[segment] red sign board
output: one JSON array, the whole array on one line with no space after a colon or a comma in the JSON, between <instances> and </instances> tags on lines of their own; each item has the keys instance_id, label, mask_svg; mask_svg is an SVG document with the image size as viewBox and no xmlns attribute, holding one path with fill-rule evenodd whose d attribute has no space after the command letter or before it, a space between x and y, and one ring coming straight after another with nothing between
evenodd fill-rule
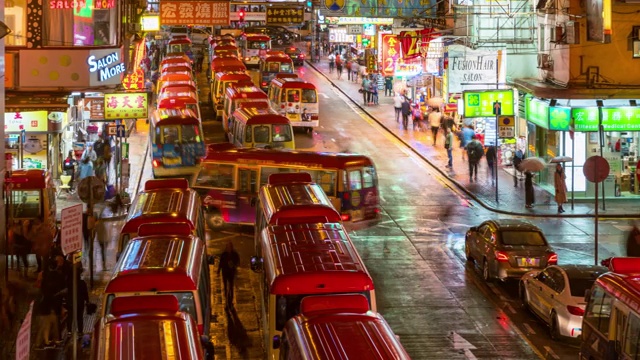
<instances>
[{"instance_id":1,"label":"red sign board","mask_svg":"<svg viewBox=\"0 0 640 360\"><path fill-rule=\"evenodd\" d=\"M400 44L398 40L396 35L390 34L382 34L382 70L385 76L392 76L394 75L398 60L400 57Z\"/></svg>"},{"instance_id":2,"label":"red sign board","mask_svg":"<svg viewBox=\"0 0 640 360\"><path fill-rule=\"evenodd\" d=\"M420 56L423 48L427 48L432 38L433 28L427 28L422 30L416 31L402 31L398 37L401 44L402 54L403 59L406 60L413 59Z\"/></svg>"},{"instance_id":3,"label":"red sign board","mask_svg":"<svg viewBox=\"0 0 640 360\"><path fill-rule=\"evenodd\" d=\"M30 360L30 337L31 333L32 313L34 302L32 301L29 307L29 309L25 318L19 329L18 336L16 342L16 347L15 360Z\"/></svg>"},{"instance_id":4,"label":"red sign board","mask_svg":"<svg viewBox=\"0 0 640 360\"><path fill-rule=\"evenodd\" d=\"M596 155L588 158L585 163L583 169L583 173L589 182L598 183L604 181L608 176L610 171L610 167L607 160L605 158Z\"/></svg>"},{"instance_id":5,"label":"red sign board","mask_svg":"<svg viewBox=\"0 0 640 360\"><path fill-rule=\"evenodd\" d=\"M61 215L61 244L63 252L65 255L75 251L78 251L82 249L83 240L82 225L82 220L83 204L78 204L62 209Z\"/></svg>"},{"instance_id":6,"label":"red sign board","mask_svg":"<svg viewBox=\"0 0 640 360\"><path fill-rule=\"evenodd\" d=\"M194 26L210 26L229 25L229 11L230 9L229 2L214 1L210 2L182 1L160 1L160 21L161 25L184 25L186 24Z\"/></svg>"}]
</instances>

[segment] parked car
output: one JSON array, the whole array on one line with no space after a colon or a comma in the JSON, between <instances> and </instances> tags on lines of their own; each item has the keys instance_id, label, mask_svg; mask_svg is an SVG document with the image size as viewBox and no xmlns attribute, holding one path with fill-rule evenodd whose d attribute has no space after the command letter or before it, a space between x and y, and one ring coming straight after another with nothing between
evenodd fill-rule
<instances>
[{"instance_id":1,"label":"parked car","mask_svg":"<svg viewBox=\"0 0 640 360\"><path fill-rule=\"evenodd\" d=\"M203 44L207 45L211 34L207 29L199 27L176 26L170 28L169 31L172 36L181 35L187 35L191 40L193 44Z\"/></svg>"},{"instance_id":2,"label":"parked car","mask_svg":"<svg viewBox=\"0 0 640 360\"><path fill-rule=\"evenodd\" d=\"M293 47L289 47L284 50L284 53L291 58L294 64L295 65L302 66L304 65L305 55L300 49Z\"/></svg>"},{"instance_id":3,"label":"parked car","mask_svg":"<svg viewBox=\"0 0 640 360\"><path fill-rule=\"evenodd\" d=\"M537 226L521 220L501 220L487 220L478 226L471 227L467 232L465 238L465 253L467 260L475 262L482 270L482 276L485 281L514 279L518 279L524 274L533 270L541 270L548 266L557 264L557 255L549 245L542 231Z\"/></svg>"},{"instance_id":4,"label":"parked car","mask_svg":"<svg viewBox=\"0 0 640 360\"><path fill-rule=\"evenodd\" d=\"M519 292L523 307L528 309L548 325L552 339L558 340L564 337L577 337L581 335L582 322L586 304L585 297L595 281L600 275L608 271L607 267L590 265L552 265L541 271L531 271L522 276L519 286Z\"/></svg>"}]
</instances>

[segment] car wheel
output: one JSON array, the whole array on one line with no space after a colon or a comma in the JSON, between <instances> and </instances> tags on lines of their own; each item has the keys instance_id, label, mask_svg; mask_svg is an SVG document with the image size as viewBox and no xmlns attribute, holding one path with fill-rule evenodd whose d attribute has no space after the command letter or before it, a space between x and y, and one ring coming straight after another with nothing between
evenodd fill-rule
<instances>
[{"instance_id":1,"label":"car wheel","mask_svg":"<svg viewBox=\"0 0 640 360\"><path fill-rule=\"evenodd\" d=\"M557 316L555 312L551 313L549 328L550 326L550 337L554 340L558 341L561 340L561 336L558 324Z\"/></svg>"},{"instance_id":2,"label":"car wheel","mask_svg":"<svg viewBox=\"0 0 640 360\"><path fill-rule=\"evenodd\" d=\"M207 224L210 229L219 229L223 227L225 223L224 219L220 211L216 210L211 210L206 212L206 218Z\"/></svg>"},{"instance_id":3,"label":"car wheel","mask_svg":"<svg viewBox=\"0 0 640 360\"><path fill-rule=\"evenodd\" d=\"M490 271L487 259L484 259L483 263L482 272L483 280L484 278L485 282L491 282L492 280L490 273Z\"/></svg>"},{"instance_id":4,"label":"car wheel","mask_svg":"<svg viewBox=\"0 0 640 360\"><path fill-rule=\"evenodd\" d=\"M528 296L526 288L521 284L520 283L519 295L520 299L522 308L526 310L529 310Z\"/></svg>"}]
</instances>

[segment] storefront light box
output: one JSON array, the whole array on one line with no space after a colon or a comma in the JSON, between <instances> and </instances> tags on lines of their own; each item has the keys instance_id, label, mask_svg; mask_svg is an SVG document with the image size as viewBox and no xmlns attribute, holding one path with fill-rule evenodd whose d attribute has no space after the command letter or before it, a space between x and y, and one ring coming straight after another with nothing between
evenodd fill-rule
<instances>
[{"instance_id":1,"label":"storefront light box","mask_svg":"<svg viewBox=\"0 0 640 360\"><path fill-rule=\"evenodd\" d=\"M160 23L159 16L142 16L141 19L141 26L143 31L159 31L160 29Z\"/></svg>"},{"instance_id":2,"label":"storefront light box","mask_svg":"<svg viewBox=\"0 0 640 360\"><path fill-rule=\"evenodd\" d=\"M557 131L566 131L570 130L571 112L571 107L549 107L549 129Z\"/></svg>"},{"instance_id":3,"label":"storefront light box","mask_svg":"<svg viewBox=\"0 0 640 360\"><path fill-rule=\"evenodd\" d=\"M545 129L549 129L549 106L548 102L528 97L525 99L526 119L530 122Z\"/></svg>"},{"instance_id":4,"label":"storefront light box","mask_svg":"<svg viewBox=\"0 0 640 360\"><path fill-rule=\"evenodd\" d=\"M490 117L495 116L494 111L494 102L499 101L501 104L501 115L514 115L514 111L513 90L497 90L495 91L485 91L479 92L469 91L463 93L464 105L464 115L466 118L481 117Z\"/></svg>"}]
</instances>

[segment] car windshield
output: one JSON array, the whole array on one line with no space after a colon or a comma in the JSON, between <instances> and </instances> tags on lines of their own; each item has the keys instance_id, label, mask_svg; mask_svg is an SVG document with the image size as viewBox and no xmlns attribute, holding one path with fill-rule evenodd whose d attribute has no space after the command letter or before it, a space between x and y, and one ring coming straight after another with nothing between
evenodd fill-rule
<instances>
[{"instance_id":1,"label":"car windshield","mask_svg":"<svg viewBox=\"0 0 640 360\"><path fill-rule=\"evenodd\" d=\"M546 242L540 232L530 231L503 231L501 235L502 237L502 242L504 245L523 246L521 245L530 246L547 246Z\"/></svg>"},{"instance_id":2,"label":"car windshield","mask_svg":"<svg viewBox=\"0 0 640 360\"><path fill-rule=\"evenodd\" d=\"M595 281L595 277L593 278L569 278L570 286L570 290L571 296L578 297L584 297L587 290L590 289Z\"/></svg>"}]
</instances>

